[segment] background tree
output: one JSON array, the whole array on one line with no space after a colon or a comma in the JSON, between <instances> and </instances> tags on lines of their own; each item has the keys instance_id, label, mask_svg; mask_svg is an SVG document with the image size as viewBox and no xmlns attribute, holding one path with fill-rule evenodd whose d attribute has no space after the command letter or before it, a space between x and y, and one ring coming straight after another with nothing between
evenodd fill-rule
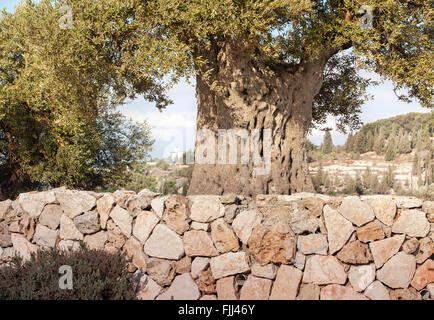
<instances>
[{"instance_id":1,"label":"background tree","mask_svg":"<svg viewBox=\"0 0 434 320\"><path fill-rule=\"evenodd\" d=\"M322 145L321 146L320 150L322 153L329 154L333 152L334 146L332 140L330 129L329 130L325 130L325 132Z\"/></svg>"},{"instance_id":2,"label":"background tree","mask_svg":"<svg viewBox=\"0 0 434 320\"><path fill-rule=\"evenodd\" d=\"M27 19L33 22L23 30L39 30L34 34L43 34L45 39L32 39L34 44L41 43L43 48L32 49L28 55L36 66L47 59L49 65L43 62L37 73L23 81L30 87L35 76L46 80L41 82L53 85L55 78L45 76L58 65L66 77L75 69L97 67L99 77L84 77L88 85L78 86L81 98L95 83L107 93L148 93L147 97L157 102L168 101L155 90L164 78L166 88L183 76L195 76L198 106L197 129L208 129L216 133L220 129L272 130L270 174L259 176L252 176L254 164L244 165L196 164L188 193L208 193L221 194L225 192L252 195L263 193L285 194L313 189L306 161L306 135L313 126L323 124L328 116L336 116L339 129L360 126L360 107L367 98L366 89L372 82L361 77L359 71L362 67L393 81L397 92L405 88L408 94L400 99L417 99L425 106L432 107L433 65L431 32L432 18L430 3L423 0L407 1L372 0L368 3L373 7L375 16L373 29L361 28L359 8L362 3L355 1L272 0L268 1L212 0L129 0L119 3L113 0L68 0L74 12L74 29L53 31L58 15L59 1L41 0L38 5L28 1L23 4L27 11ZM54 56L46 49L54 48L74 63L53 62ZM92 50L94 45L100 55L92 56L79 48ZM259 140L259 149L262 156L265 149L262 135ZM53 46L57 41L52 36L62 39L64 46ZM42 90L39 95L30 95L36 102L46 90ZM196 150L206 142L198 139L196 143ZM83 106L89 103L74 104Z\"/></svg>"}]
</instances>

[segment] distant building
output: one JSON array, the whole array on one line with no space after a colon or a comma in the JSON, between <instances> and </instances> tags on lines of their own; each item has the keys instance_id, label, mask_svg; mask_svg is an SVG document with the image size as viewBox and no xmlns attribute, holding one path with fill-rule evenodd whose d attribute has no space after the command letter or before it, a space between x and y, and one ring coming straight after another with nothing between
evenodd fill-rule
<instances>
[{"instance_id":1,"label":"distant building","mask_svg":"<svg viewBox=\"0 0 434 320\"><path fill-rule=\"evenodd\" d=\"M177 147L175 147L174 151L170 152L170 154L168 160L173 163L178 163L182 164L183 162L183 152Z\"/></svg>"}]
</instances>

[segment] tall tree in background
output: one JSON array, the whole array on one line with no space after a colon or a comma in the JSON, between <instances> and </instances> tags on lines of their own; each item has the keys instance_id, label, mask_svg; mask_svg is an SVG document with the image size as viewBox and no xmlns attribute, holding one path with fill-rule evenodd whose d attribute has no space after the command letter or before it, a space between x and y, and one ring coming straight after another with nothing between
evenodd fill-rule
<instances>
[{"instance_id":1,"label":"tall tree in background","mask_svg":"<svg viewBox=\"0 0 434 320\"><path fill-rule=\"evenodd\" d=\"M330 134L331 129L327 129L329 130L325 130L325 132L323 142L320 149L322 153L329 154L333 152L334 147L333 145L331 133Z\"/></svg>"},{"instance_id":2,"label":"tall tree in background","mask_svg":"<svg viewBox=\"0 0 434 320\"><path fill-rule=\"evenodd\" d=\"M88 81L92 89L95 82L109 93L144 93L157 102L162 98L154 89L164 80L164 86L168 87L184 76L195 76L198 108L197 129L208 129L215 133L220 129L271 130L271 168L267 175L253 176L253 161L246 165L195 164L189 194L206 193L221 194L225 192L252 195L263 193L287 194L312 189L306 158L306 135L313 126L324 124L329 115L337 117L339 129L358 127L360 107L367 97L366 90L371 81L362 78L358 72L362 68L375 72L393 81L396 89L408 89L408 95L399 97L405 99L417 99L426 106L432 107L433 68L432 43L430 39L430 27L432 23L432 8L425 0L404 1L369 0L374 15L372 28L361 28L359 20L366 21L366 12L358 12L363 2L355 1L274 0L266 1L232 0L128 0L120 2L113 0L67 0L74 14L74 28L70 30L54 31L60 1L41 0L37 5L27 1L22 5L29 8L28 17L34 28L52 32L36 42L42 47L28 55L35 65L47 58L55 59L53 48L73 61L65 65L50 60L49 69L41 67L37 76L44 79L56 65L67 76L69 71L101 64L99 77L90 77ZM91 56L85 51L74 51L76 46L83 49L98 49L99 55ZM258 141L260 155L265 155L265 142L262 134ZM48 77L43 83L54 83L56 78ZM196 150L206 142L197 139ZM63 46L53 46L61 38Z\"/></svg>"}]
</instances>

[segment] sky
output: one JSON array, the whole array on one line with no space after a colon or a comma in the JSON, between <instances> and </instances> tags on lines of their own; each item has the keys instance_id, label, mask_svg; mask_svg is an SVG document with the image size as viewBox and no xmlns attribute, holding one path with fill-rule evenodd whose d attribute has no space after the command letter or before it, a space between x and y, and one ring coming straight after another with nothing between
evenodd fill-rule
<instances>
[{"instance_id":1,"label":"sky","mask_svg":"<svg viewBox=\"0 0 434 320\"><path fill-rule=\"evenodd\" d=\"M169 106L161 112L157 110L153 104L146 101L142 98L138 98L118 108L126 116L138 121L146 120L152 129L152 135L155 140L154 149L151 153L152 157L156 157L161 158L166 157L177 148L184 151L194 148L196 121L196 113L197 109L196 105L195 88L192 86L182 81L168 92L169 97L173 100L174 104ZM429 112L429 110L422 107L419 103L415 102L409 104L398 100L393 91L393 86L390 81L386 81L380 85L368 88L368 93L372 95L373 99L369 101L362 106L362 111L361 118L364 123L372 122L377 120L411 112ZM347 136L333 129L332 134L332 138L335 145L341 145L345 143ZM9 12L13 12L14 6L19 3L19 0L0 0L0 8L6 8ZM324 132L315 129L308 138L314 143L320 145L323 138ZM335 122L333 118L329 118L324 127L330 127L335 128Z\"/></svg>"}]
</instances>

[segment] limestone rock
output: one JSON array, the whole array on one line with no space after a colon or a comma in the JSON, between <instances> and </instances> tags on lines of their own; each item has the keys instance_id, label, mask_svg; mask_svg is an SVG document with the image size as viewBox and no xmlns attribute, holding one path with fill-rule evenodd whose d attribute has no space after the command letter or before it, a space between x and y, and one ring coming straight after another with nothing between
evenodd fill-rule
<instances>
[{"instance_id":1,"label":"limestone rock","mask_svg":"<svg viewBox=\"0 0 434 320\"><path fill-rule=\"evenodd\" d=\"M291 233L281 233L265 227L262 225L258 225L253 231L248 241L248 250L261 265L269 264L270 262L275 263L289 264L294 263L296 247L296 241L294 235Z\"/></svg>"},{"instance_id":2,"label":"limestone rock","mask_svg":"<svg viewBox=\"0 0 434 320\"><path fill-rule=\"evenodd\" d=\"M182 196L178 195L171 195L166 199L165 206L165 210L163 215L163 219L168 227L180 235L181 235L190 228L190 220L189 216L190 214L188 206L188 200Z\"/></svg>"},{"instance_id":3,"label":"limestone rock","mask_svg":"<svg viewBox=\"0 0 434 320\"><path fill-rule=\"evenodd\" d=\"M144 243L149 237L154 228L158 223L159 219L153 212L149 211L143 211L143 212L139 214L136 218L133 231L133 235L140 241Z\"/></svg>"},{"instance_id":4,"label":"limestone rock","mask_svg":"<svg viewBox=\"0 0 434 320\"><path fill-rule=\"evenodd\" d=\"M186 256L180 260L175 263L175 267L176 273L180 274L187 273L191 271L192 262L190 257Z\"/></svg>"},{"instance_id":5,"label":"limestone rock","mask_svg":"<svg viewBox=\"0 0 434 320\"><path fill-rule=\"evenodd\" d=\"M99 213L100 221L100 225L102 229L106 229L107 221L110 215L111 210L112 210L116 203L114 198L111 194L107 194L97 200L96 204L97 208L97 212Z\"/></svg>"},{"instance_id":6,"label":"limestone rock","mask_svg":"<svg viewBox=\"0 0 434 320\"><path fill-rule=\"evenodd\" d=\"M118 249L122 248L126 240L126 238L118 226L110 219L107 223L107 232L108 240L111 244L114 247Z\"/></svg>"},{"instance_id":7,"label":"limestone rock","mask_svg":"<svg viewBox=\"0 0 434 320\"><path fill-rule=\"evenodd\" d=\"M169 289L156 298L159 300L195 300L199 299L200 295L199 289L196 284L191 277L189 273L186 273L181 275L176 276L171 285Z\"/></svg>"},{"instance_id":8,"label":"limestone rock","mask_svg":"<svg viewBox=\"0 0 434 320\"><path fill-rule=\"evenodd\" d=\"M184 255L184 247L183 242L180 236L166 226L159 223L154 229L151 235L146 242L144 248L146 254L153 257L171 259L177 260ZM163 243L166 246L162 246Z\"/></svg>"},{"instance_id":9,"label":"limestone rock","mask_svg":"<svg viewBox=\"0 0 434 320\"><path fill-rule=\"evenodd\" d=\"M332 284L326 286L321 289L321 300L368 300L365 296L357 292L350 287L346 287L341 285L336 284Z\"/></svg>"},{"instance_id":10,"label":"limestone rock","mask_svg":"<svg viewBox=\"0 0 434 320\"><path fill-rule=\"evenodd\" d=\"M377 269L384 265L386 261L398 252L405 239L405 235L397 235L386 239L373 242L370 243L369 246L372 253L375 265Z\"/></svg>"},{"instance_id":11,"label":"limestone rock","mask_svg":"<svg viewBox=\"0 0 434 320\"><path fill-rule=\"evenodd\" d=\"M420 294L413 288L407 288L405 289L401 289L391 290L390 293L390 300L422 300L422 298Z\"/></svg>"},{"instance_id":12,"label":"limestone rock","mask_svg":"<svg viewBox=\"0 0 434 320\"><path fill-rule=\"evenodd\" d=\"M270 296L270 300L295 300L297 295L303 272L298 269L291 266L281 265L277 273L276 279L274 282L273 288Z\"/></svg>"},{"instance_id":13,"label":"limestone rock","mask_svg":"<svg viewBox=\"0 0 434 320\"><path fill-rule=\"evenodd\" d=\"M208 231L210 226L210 224L208 223L201 223L193 221L190 226L191 230L199 230Z\"/></svg>"},{"instance_id":14,"label":"limestone rock","mask_svg":"<svg viewBox=\"0 0 434 320\"><path fill-rule=\"evenodd\" d=\"M348 277L352 287L354 290L360 292L366 289L375 279L375 273L376 269L374 264L371 265L351 266L349 272Z\"/></svg>"},{"instance_id":15,"label":"limestone rock","mask_svg":"<svg viewBox=\"0 0 434 320\"><path fill-rule=\"evenodd\" d=\"M301 284L298 296L297 295L297 300L319 300L320 294L320 288L318 285L312 284Z\"/></svg>"},{"instance_id":16,"label":"limestone rock","mask_svg":"<svg viewBox=\"0 0 434 320\"><path fill-rule=\"evenodd\" d=\"M303 282L307 283L320 284L318 285L334 283L339 284L345 284L347 277L344 268L334 256L328 256L314 255L309 257L308 257L305 268L305 271L303 275Z\"/></svg>"},{"instance_id":17,"label":"limestone rock","mask_svg":"<svg viewBox=\"0 0 434 320\"><path fill-rule=\"evenodd\" d=\"M219 300L237 300L237 296L235 286L234 279L234 275L229 277L222 278L218 280L217 279L216 288L218 299Z\"/></svg>"},{"instance_id":18,"label":"limestone rock","mask_svg":"<svg viewBox=\"0 0 434 320\"><path fill-rule=\"evenodd\" d=\"M240 210L239 206L235 205L225 206L225 213L224 218L225 222L231 224L239 212Z\"/></svg>"},{"instance_id":19,"label":"limestone rock","mask_svg":"<svg viewBox=\"0 0 434 320\"><path fill-rule=\"evenodd\" d=\"M30 260L31 254L36 252L39 248L37 246L29 242L24 236L20 234L12 233L11 235L11 239L15 253L23 258L23 261L27 261Z\"/></svg>"},{"instance_id":20,"label":"limestone rock","mask_svg":"<svg viewBox=\"0 0 434 320\"><path fill-rule=\"evenodd\" d=\"M4 248L8 247L12 245L11 236L8 230L8 226L5 220L4 222L0 222L0 247Z\"/></svg>"},{"instance_id":21,"label":"limestone rock","mask_svg":"<svg viewBox=\"0 0 434 320\"><path fill-rule=\"evenodd\" d=\"M220 201L220 196L212 195L194 195L187 198L191 201L191 206L190 210L191 214L190 218L195 221L204 223L208 223L213 221L218 218L223 217L225 213L224 205Z\"/></svg>"},{"instance_id":22,"label":"limestone rock","mask_svg":"<svg viewBox=\"0 0 434 320\"><path fill-rule=\"evenodd\" d=\"M307 197L309 198L304 198L302 201L305 208L309 210L315 217L317 217L321 216L323 209L324 206L326 202L322 199L318 197Z\"/></svg>"},{"instance_id":23,"label":"limestone rock","mask_svg":"<svg viewBox=\"0 0 434 320\"><path fill-rule=\"evenodd\" d=\"M335 210L333 210L330 206L326 205L324 208L324 218L326 226L328 232L329 254L333 254L338 251L343 247L350 237L354 230L352 223L346 219L340 214Z\"/></svg>"},{"instance_id":24,"label":"limestone rock","mask_svg":"<svg viewBox=\"0 0 434 320\"><path fill-rule=\"evenodd\" d=\"M99 216L97 212L95 211L90 211L78 216L73 219L75 225L80 232L84 234L92 234L100 230L100 225Z\"/></svg>"},{"instance_id":25,"label":"limestone rock","mask_svg":"<svg viewBox=\"0 0 434 320\"><path fill-rule=\"evenodd\" d=\"M361 226L373 220L375 217L374 211L372 209L367 203L363 202L357 197L348 197L343 199L342 203L338 210L343 216L354 224L360 227Z\"/></svg>"},{"instance_id":26,"label":"limestone rock","mask_svg":"<svg viewBox=\"0 0 434 320\"><path fill-rule=\"evenodd\" d=\"M355 241L347 244L338 252L337 257L342 262L350 264L366 264L373 260L372 259L369 249L368 245L364 244L359 241Z\"/></svg>"},{"instance_id":27,"label":"limestone rock","mask_svg":"<svg viewBox=\"0 0 434 320\"><path fill-rule=\"evenodd\" d=\"M126 241L124 246L124 250L126 251L128 257L132 258L132 261L134 265L144 271L146 271L147 265L147 259L143 251L142 246L138 240L137 240L133 237L132 237Z\"/></svg>"},{"instance_id":28,"label":"limestone rock","mask_svg":"<svg viewBox=\"0 0 434 320\"><path fill-rule=\"evenodd\" d=\"M408 254L412 254L416 252L419 248L419 242L416 238L412 238L406 241L405 241L402 247L403 251Z\"/></svg>"},{"instance_id":29,"label":"limestone rock","mask_svg":"<svg viewBox=\"0 0 434 320\"><path fill-rule=\"evenodd\" d=\"M78 241L68 240L62 240L58 243L58 247L60 250L72 252L70 251L76 251L80 249L80 244Z\"/></svg>"},{"instance_id":30,"label":"limestone rock","mask_svg":"<svg viewBox=\"0 0 434 320\"><path fill-rule=\"evenodd\" d=\"M389 292L385 286L379 281L374 281L368 286L364 292L365 296L372 300L390 300Z\"/></svg>"},{"instance_id":31,"label":"limestone rock","mask_svg":"<svg viewBox=\"0 0 434 320\"><path fill-rule=\"evenodd\" d=\"M204 295L198 300L217 300L217 296L215 295Z\"/></svg>"},{"instance_id":32,"label":"limestone rock","mask_svg":"<svg viewBox=\"0 0 434 320\"><path fill-rule=\"evenodd\" d=\"M132 217L128 212L128 211L122 208L118 205L116 205L112 210L110 214L110 218L113 219L113 220L120 229L124 235L128 238L131 236L132 228L132 222L133 218Z\"/></svg>"},{"instance_id":33,"label":"limestone rock","mask_svg":"<svg viewBox=\"0 0 434 320\"><path fill-rule=\"evenodd\" d=\"M67 191L56 192L56 198L62 208L64 212L68 217L72 219L81 214L82 213L90 211L96 206L96 201L95 197L84 191L75 191L65 190Z\"/></svg>"},{"instance_id":34,"label":"limestone rock","mask_svg":"<svg viewBox=\"0 0 434 320\"><path fill-rule=\"evenodd\" d=\"M304 269L306 260L306 256L300 252L297 252L295 257L294 266L299 269L302 270Z\"/></svg>"},{"instance_id":35,"label":"limestone rock","mask_svg":"<svg viewBox=\"0 0 434 320\"><path fill-rule=\"evenodd\" d=\"M124 190L118 190L113 193L112 194L113 197L117 205L124 209L127 209L127 203L130 198L135 195L135 192L134 191Z\"/></svg>"},{"instance_id":36,"label":"limestone rock","mask_svg":"<svg viewBox=\"0 0 434 320\"><path fill-rule=\"evenodd\" d=\"M211 270L209 268L204 271L201 272L198 278L199 288L200 291L205 294L211 294L216 293L216 288L215 279L213 278Z\"/></svg>"},{"instance_id":37,"label":"limestone rock","mask_svg":"<svg viewBox=\"0 0 434 320\"><path fill-rule=\"evenodd\" d=\"M434 254L434 246L433 239L429 238L421 238L419 242L419 250L416 256L416 261L418 264L422 264L423 262Z\"/></svg>"},{"instance_id":38,"label":"limestone rock","mask_svg":"<svg viewBox=\"0 0 434 320\"><path fill-rule=\"evenodd\" d=\"M103 231L101 231L91 235L88 235L84 237L84 241L88 246L91 249L100 250L104 249L105 245L105 244L108 240L107 232Z\"/></svg>"},{"instance_id":39,"label":"limestone rock","mask_svg":"<svg viewBox=\"0 0 434 320\"><path fill-rule=\"evenodd\" d=\"M391 288L407 288L411 281L415 272L416 264L416 260L414 256L407 254L403 252L399 252L386 262L382 268L378 270L377 275L377 279Z\"/></svg>"},{"instance_id":40,"label":"limestone rock","mask_svg":"<svg viewBox=\"0 0 434 320\"><path fill-rule=\"evenodd\" d=\"M33 238L34 242L42 247L51 247L51 248L55 247L58 234L58 232L54 230L50 229L45 226L39 223L36 227L35 233Z\"/></svg>"},{"instance_id":41,"label":"limestone rock","mask_svg":"<svg viewBox=\"0 0 434 320\"><path fill-rule=\"evenodd\" d=\"M306 255L313 254L327 255L328 247L327 236L320 234L308 234L310 235L302 236L302 235L298 237L298 241L297 246L298 250L302 253Z\"/></svg>"},{"instance_id":42,"label":"limestone rock","mask_svg":"<svg viewBox=\"0 0 434 320\"><path fill-rule=\"evenodd\" d=\"M429 258L426 262L417 269L412 281L411 284L416 290L422 290L426 285L430 283L434 283L434 261L430 259Z\"/></svg>"},{"instance_id":43,"label":"limestone rock","mask_svg":"<svg viewBox=\"0 0 434 320\"><path fill-rule=\"evenodd\" d=\"M227 193L221 196L221 203L224 204L233 204L238 202L239 200L236 194L232 193Z\"/></svg>"},{"instance_id":44,"label":"limestone rock","mask_svg":"<svg viewBox=\"0 0 434 320\"><path fill-rule=\"evenodd\" d=\"M359 240L366 243L372 241L384 239L385 235L384 233L382 224L377 220L375 220L361 227L357 228L357 236Z\"/></svg>"},{"instance_id":45,"label":"limestone rock","mask_svg":"<svg viewBox=\"0 0 434 320\"><path fill-rule=\"evenodd\" d=\"M205 231L197 230L193 230L185 233L183 238L185 253L189 256L201 256L210 257L217 256L218 252L213 243L209 235Z\"/></svg>"},{"instance_id":46,"label":"limestone rock","mask_svg":"<svg viewBox=\"0 0 434 320\"><path fill-rule=\"evenodd\" d=\"M154 300L161 292L163 288L157 284L154 280L147 275L143 275L140 280L139 288L138 288L136 296L138 300Z\"/></svg>"},{"instance_id":47,"label":"limestone rock","mask_svg":"<svg viewBox=\"0 0 434 320\"><path fill-rule=\"evenodd\" d=\"M277 267L273 264L268 264L264 266L262 266L258 263L254 263L251 267L251 274L254 276L268 279L272 280L276 278Z\"/></svg>"},{"instance_id":48,"label":"limestone rock","mask_svg":"<svg viewBox=\"0 0 434 320\"><path fill-rule=\"evenodd\" d=\"M166 286L171 284L173 279L174 279L176 270L175 269L175 262L163 259L154 258L150 258L147 262L146 271L150 277L160 285L162 286Z\"/></svg>"},{"instance_id":49,"label":"limestone rock","mask_svg":"<svg viewBox=\"0 0 434 320\"><path fill-rule=\"evenodd\" d=\"M211 223L211 236L217 250L221 253L225 253L231 251L237 251L239 248L239 242L231 227L225 222L223 218L220 218Z\"/></svg>"},{"instance_id":50,"label":"limestone rock","mask_svg":"<svg viewBox=\"0 0 434 320\"><path fill-rule=\"evenodd\" d=\"M201 257L197 257L192 261L191 270L191 275L193 279L195 279L199 276L201 272L208 268L210 262L210 258Z\"/></svg>"},{"instance_id":51,"label":"limestone rock","mask_svg":"<svg viewBox=\"0 0 434 320\"><path fill-rule=\"evenodd\" d=\"M211 270L213 275L214 279L218 279L232 275L243 273L250 271L250 267L249 265L248 258L245 252L236 252L238 253L229 252L216 257L211 258L210 263Z\"/></svg>"},{"instance_id":52,"label":"limestone rock","mask_svg":"<svg viewBox=\"0 0 434 320\"><path fill-rule=\"evenodd\" d=\"M53 230L57 229L59 227L60 223L60 217L62 216L63 212L63 211L60 205L56 204L47 204L43 209L41 214L39 217L39 223Z\"/></svg>"},{"instance_id":53,"label":"limestone rock","mask_svg":"<svg viewBox=\"0 0 434 320\"><path fill-rule=\"evenodd\" d=\"M151 206L154 211L154 212L161 220L163 217L163 215L165 206L165 202L168 196L161 196L163 197L158 197L153 199L151 202Z\"/></svg>"},{"instance_id":54,"label":"limestone rock","mask_svg":"<svg viewBox=\"0 0 434 320\"><path fill-rule=\"evenodd\" d=\"M392 233L404 233L411 237L425 237L428 233L430 229L430 224L426 218L426 214L422 211L414 210L405 210L407 211L402 211L395 221L392 227Z\"/></svg>"},{"instance_id":55,"label":"limestone rock","mask_svg":"<svg viewBox=\"0 0 434 320\"><path fill-rule=\"evenodd\" d=\"M8 199L9 200L1 201L0 204L0 222L4 220L6 216L6 215L12 208L12 201Z\"/></svg>"},{"instance_id":56,"label":"limestone rock","mask_svg":"<svg viewBox=\"0 0 434 320\"><path fill-rule=\"evenodd\" d=\"M399 208L408 209L416 208L420 208L422 205L422 200L415 197L400 196L396 196L398 197L395 197L395 202Z\"/></svg>"},{"instance_id":57,"label":"limestone rock","mask_svg":"<svg viewBox=\"0 0 434 320\"><path fill-rule=\"evenodd\" d=\"M32 217L36 217L40 215L45 205L57 202L56 201L56 197L53 191L46 191L42 192L34 193L36 192L22 193L19 195L18 202L22 209Z\"/></svg>"},{"instance_id":58,"label":"limestone rock","mask_svg":"<svg viewBox=\"0 0 434 320\"><path fill-rule=\"evenodd\" d=\"M268 300L272 283L272 281L268 279L259 278L252 275L249 275L246 281L242 287L240 291L240 300Z\"/></svg>"},{"instance_id":59,"label":"limestone rock","mask_svg":"<svg viewBox=\"0 0 434 320\"><path fill-rule=\"evenodd\" d=\"M372 208L377 219L387 226L392 226L396 214L397 208L397 207L394 201L390 199L386 198L377 198L379 199L374 199L369 201L371 208Z\"/></svg>"},{"instance_id":60,"label":"limestone rock","mask_svg":"<svg viewBox=\"0 0 434 320\"><path fill-rule=\"evenodd\" d=\"M64 239L65 240L83 240L83 235L77 228L71 218L70 218L65 214L63 214L60 219L60 238Z\"/></svg>"},{"instance_id":61,"label":"limestone rock","mask_svg":"<svg viewBox=\"0 0 434 320\"><path fill-rule=\"evenodd\" d=\"M237 215L232 224L232 227L236 234L243 244L247 244L247 242L254 228L260 224L262 220L262 215L256 210L246 210Z\"/></svg>"},{"instance_id":62,"label":"limestone rock","mask_svg":"<svg viewBox=\"0 0 434 320\"><path fill-rule=\"evenodd\" d=\"M295 234L301 234L307 232L311 233L315 233L318 229L320 225L318 220L313 213L312 214L309 210L301 209L303 210L298 210L291 215L290 226L292 230L293 230Z\"/></svg>"},{"instance_id":63,"label":"limestone rock","mask_svg":"<svg viewBox=\"0 0 434 320\"><path fill-rule=\"evenodd\" d=\"M434 214L434 201L424 201L422 205L422 211L426 212L428 214Z\"/></svg>"}]
</instances>

